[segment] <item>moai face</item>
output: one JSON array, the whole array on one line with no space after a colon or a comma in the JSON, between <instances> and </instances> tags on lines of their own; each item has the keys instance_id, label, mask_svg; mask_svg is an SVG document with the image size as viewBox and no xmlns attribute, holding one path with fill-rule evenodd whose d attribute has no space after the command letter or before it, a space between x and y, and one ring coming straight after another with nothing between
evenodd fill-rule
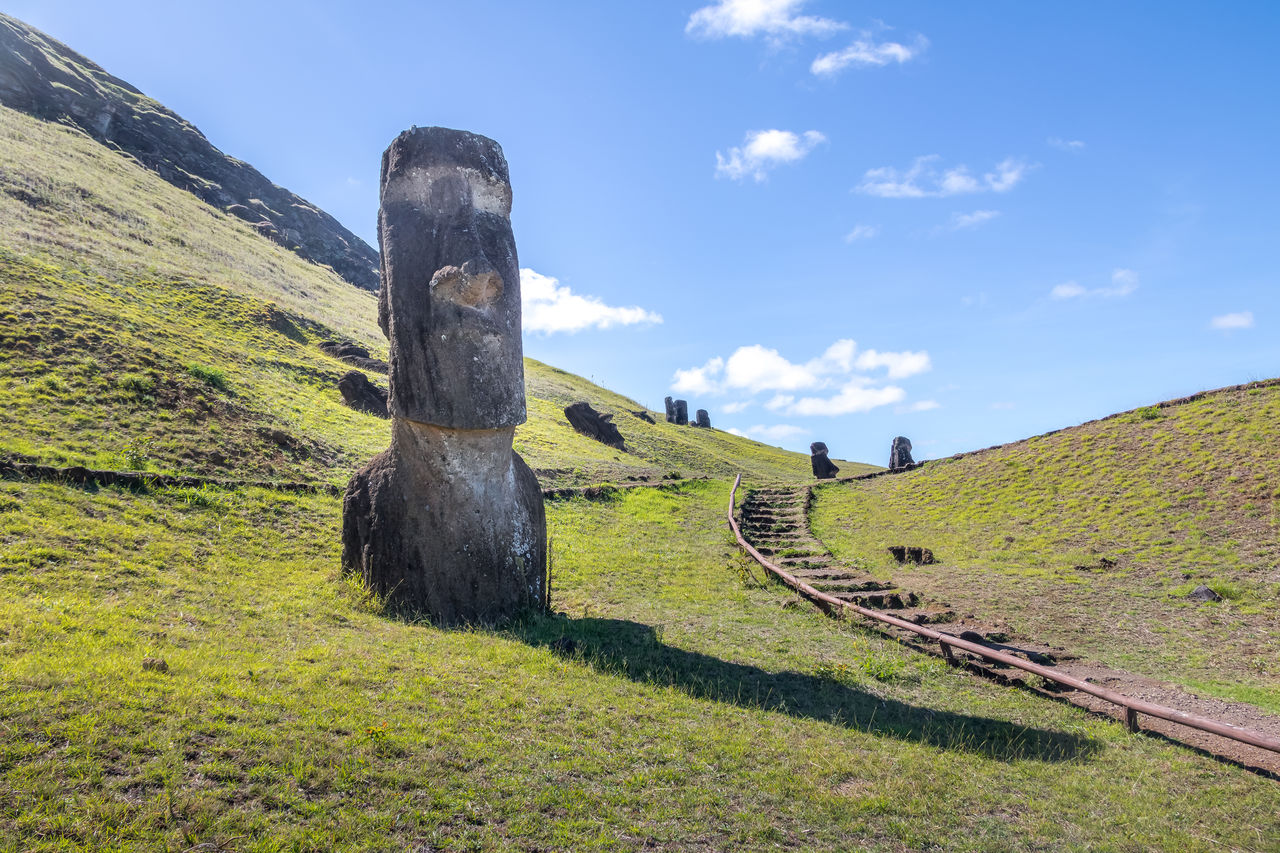
<instances>
[{"instance_id":1,"label":"moai face","mask_svg":"<svg viewBox=\"0 0 1280 853\"><path fill-rule=\"evenodd\" d=\"M443 128L419 128L401 133L383 154L378 238L383 262L378 319L391 344L389 410L393 416L455 429L491 429L514 426L526 420L522 353L520 288L517 256L509 218L512 198L506 162L498 143L481 136Z\"/></svg>"}]
</instances>

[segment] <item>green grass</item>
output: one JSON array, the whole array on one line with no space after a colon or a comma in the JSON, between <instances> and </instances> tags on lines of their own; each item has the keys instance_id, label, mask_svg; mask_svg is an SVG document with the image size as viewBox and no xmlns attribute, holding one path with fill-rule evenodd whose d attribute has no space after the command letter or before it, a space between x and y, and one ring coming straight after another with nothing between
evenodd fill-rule
<instances>
[{"instance_id":1,"label":"green grass","mask_svg":"<svg viewBox=\"0 0 1280 853\"><path fill-rule=\"evenodd\" d=\"M788 592L744 582L744 566L721 523L728 484L712 482L665 491L639 490L605 502L566 501L549 504L557 614L497 632L449 631L382 617L337 571L339 500L250 490L87 491L42 484L0 484L0 790L0 850L180 849L228 843L243 851L435 849L948 849L1268 849L1280 842L1276 785L1073 709L983 682L878 637L791 606ZM146 658L164 659L168 672L144 669ZM576 643L571 653L555 650L563 636Z\"/></svg>"},{"instance_id":2,"label":"green grass","mask_svg":"<svg viewBox=\"0 0 1280 853\"><path fill-rule=\"evenodd\" d=\"M1280 385L1217 393L1180 405L1148 408L958 459L943 459L908 474L818 489L813 516L815 531L841 558L857 559L909 587L949 600L959 612L1008 621L1020 635L1054 643L1131 671L1184 683L1229 698L1244 698L1280 713L1280 529L1277 525L1280 469ZM890 543L929 546L941 563L926 567L898 567L884 551ZM1207 584L1226 599L1220 603L1196 604L1183 597L1198 584Z\"/></svg>"}]
</instances>

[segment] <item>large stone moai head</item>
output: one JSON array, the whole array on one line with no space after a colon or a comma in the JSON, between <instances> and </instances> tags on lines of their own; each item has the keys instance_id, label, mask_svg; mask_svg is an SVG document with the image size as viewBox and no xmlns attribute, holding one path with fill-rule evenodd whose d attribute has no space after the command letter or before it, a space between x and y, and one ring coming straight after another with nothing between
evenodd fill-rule
<instances>
[{"instance_id":1,"label":"large stone moai head","mask_svg":"<svg viewBox=\"0 0 1280 853\"><path fill-rule=\"evenodd\" d=\"M389 411L393 416L455 429L490 429L516 426L526 420L521 330L521 302L517 254L509 217L512 197L507 164L499 144L490 139L462 131L431 127L403 131L384 152L381 171L381 204L378 227L382 272L378 321L391 343Z\"/></svg>"},{"instance_id":2,"label":"large stone moai head","mask_svg":"<svg viewBox=\"0 0 1280 853\"><path fill-rule=\"evenodd\" d=\"M889 470L900 470L915 464L911 454L912 446L910 440L902 436L894 437L891 449Z\"/></svg>"}]
</instances>

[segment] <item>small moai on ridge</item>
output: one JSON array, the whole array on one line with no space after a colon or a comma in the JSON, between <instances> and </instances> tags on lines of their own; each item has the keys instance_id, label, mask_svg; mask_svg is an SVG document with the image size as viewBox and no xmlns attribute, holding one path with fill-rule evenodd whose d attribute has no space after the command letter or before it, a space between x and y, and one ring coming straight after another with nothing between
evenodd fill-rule
<instances>
[{"instance_id":1,"label":"small moai on ridge","mask_svg":"<svg viewBox=\"0 0 1280 853\"><path fill-rule=\"evenodd\" d=\"M695 426L703 428L711 429L711 424L708 411L704 409L698 409L696 413Z\"/></svg>"},{"instance_id":2,"label":"small moai on ridge","mask_svg":"<svg viewBox=\"0 0 1280 853\"><path fill-rule=\"evenodd\" d=\"M507 164L499 145L491 139L461 131L432 127L402 132L383 153L378 231L382 268L378 323L390 341L388 409L392 419L392 445L352 477L343 500L343 571L361 575L370 590L384 597L392 608L421 614L440 624L492 624L546 603L546 522L541 490L535 475L513 449L514 428L526 420L518 263L509 217L512 197Z\"/></svg>"},{"instance_id":3,"label":"small moai on ridge","mask_svg":"<svg viewBox=\"0 0 1280 853\"><path fill-rule=\"evenodd\" d=\"M898 436L893 440L890 457L889 468L892 471L902 470L915 464L911 454L912 444L906 437Z\"/></svg>"},{"instance_id":4,"label":"small moai on ridge","mask_svg":"<svg viewBox=\"0 0 1280 853\"><path fill-rule=\"evenodd\" d=\"M688 416L688 405L686 400L678 399L674 401L674 423L677 425L688 425L689 421Z\"/></svg>"},{"instance_id":5,"label":"small moai on ridge","mask_svg":"<svg viewBox=\"0 0 1280 853\"><path fill-rule=\"evenodd\" d=\"M672 397L669 396L664 399L666 418L667 423L675 423L676 413L675 404Z\"/></svg>"},{"instance_id":6,"label":"small moai on ridge","mask_svg":"<svg viewBox=\"0 0 1280 853\"><path fill-rule=\"evenodd\" d=\"M813 476L818 479L833 479L840 469L830 460L828 447L822 442L815 442L810 445L811 453L811 464Z\"/></svg>"}]
</instances>

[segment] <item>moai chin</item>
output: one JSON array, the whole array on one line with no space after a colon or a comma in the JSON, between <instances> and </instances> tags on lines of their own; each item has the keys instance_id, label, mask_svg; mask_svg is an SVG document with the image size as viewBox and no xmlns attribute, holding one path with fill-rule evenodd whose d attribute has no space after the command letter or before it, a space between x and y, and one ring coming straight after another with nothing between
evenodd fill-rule
<instances>
[{"instance_id":1,"label":"moai chin","mask_svg":"<svg viewBox=\"0 0 1280 853\"><path fill-rule=\"evenodd\" d=\"M509 218L512 197L506 161L497 142L471 133L434 127L401 132L382 156L379 238L382 266L378 321L390 341L388 409L393 421L391 447L352 477L344 497L343 570L358 574L394 608L420 613L441 624L494 623L545 603L546 529L541 490L535 475L512 448L515 427L526 419L518 262Z\"/></svg>"}]
</instances>

